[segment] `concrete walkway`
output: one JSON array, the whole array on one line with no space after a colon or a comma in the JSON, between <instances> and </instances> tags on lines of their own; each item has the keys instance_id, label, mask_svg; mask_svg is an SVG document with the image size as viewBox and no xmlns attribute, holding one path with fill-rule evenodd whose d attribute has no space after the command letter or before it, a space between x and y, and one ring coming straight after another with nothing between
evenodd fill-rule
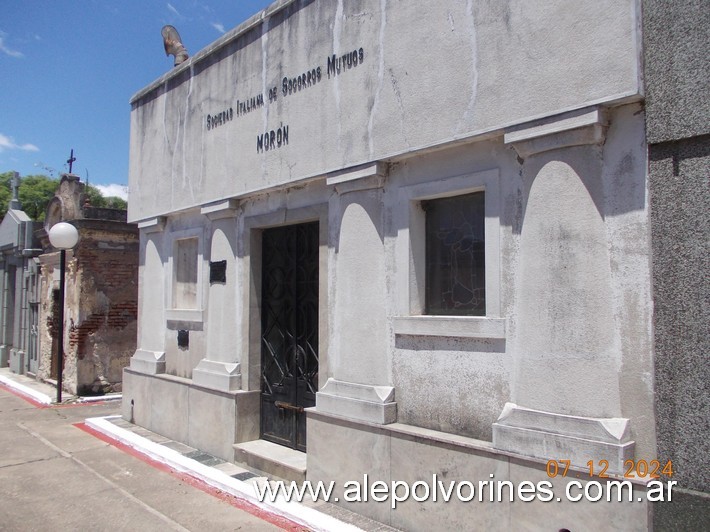
<instances>
[{"instance_id":1,"label":"concrete walkway","mask_svg":"<svg viewBox=\"0 0 710 532\"><path fill-rule=\"evenodd\" d=\"M257 498L254 482L260 485L272 481L220 459L127 422L119 417L119 401L79 403L77 398L67 396L61 405L52 405L55 387L1 369L0 374L0 424L11 429L0 432L0 522L12 529L66 529L89 528L93 530L130 528L153 529L153 525L182 530L238 529L243 525L250 530L266 530L272 527L293 530L343 530L390 531L394 529L322 501L299 503L280 500L262 503ZM69 515L62 501L75 501L79 508L83 508L81 501L99 505ZM130 508L131 516L119 509L124 503ZM69 469L78 477L68 480ZM203 502L207 494L213 495L209 503ZM43 474L40 462L49 467Z\"/></svg>"},{"instance_id":2,"label":"concrete walkway","mask_svg":"<svg viewBox=\"0 0 710 532\"><path fill-rule=\"evenodd\" d=\"M14 389L31 398L35 401L45 405L56 404L56 385L40 381L25 375L19 375L14 373L8 368L0 368L0 383ZM114 400L121 400L121 394L110 394L99 396L76 396L64 391L62 392L62 404L85 403L97 401L104 402Z\"/></svg>"}]
</instances>

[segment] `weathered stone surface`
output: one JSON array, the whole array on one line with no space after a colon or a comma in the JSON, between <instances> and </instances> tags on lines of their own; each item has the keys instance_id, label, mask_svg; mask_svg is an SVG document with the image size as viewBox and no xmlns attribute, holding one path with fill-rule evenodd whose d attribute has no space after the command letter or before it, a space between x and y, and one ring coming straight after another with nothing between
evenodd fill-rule
<instances>
[{"instance_id":1,"label":"weathered stone surface","mask_svg":"<svg viewBox=\"0 0 710 532\"><path fill-rule=\"evenodd\" d=\"M651 225L653 244L653 286L655 306L654 316L656 407L659 458L664 461L673 458L680 486L710 494L710 465L703 457L710 455L710 440L707 414L710 410L710 365L707 360L710 349L710 337L707 333L710 320L710 284L707 280L707 273L710 269L710 217L710 188L708 168L710 164L710 136L650 146Z\"/></svg>"},{"instance_id":2,"label":"weathered stone surface","mask_svg":"<svg viewBox=\"0 0 710 532\"><path fill-rule=\"evenodd\" d=\"M658 444L657 457L663 464L672 459L675 479L682 491L675 493L671 503L664 502L654 506L654 530L682 529L689 530L702 529L708 521L710 494L710 466L706 457L710 454L708 415L710 411L710 368L709 361L710 286L707 273L710 269L710 181L710 101L707 97L710 84L708 24L710 13L703 0L681 0L673 2L645 0L643 4L645 85L646 89L646 126L649 145L649 183L654 313L654 346L655 418Z\"/></svg>"},{"instance_id":3,"label":"weathered stone surface","mask_svg":"<svg viewBox=\"0 0 710 532\"><path fill-rule=\"evenodd\" d=\"M710 11L705 0L676 0L669 2L662 0L643 0L643 10L644 80L646 96L646 115L648 138L650 144L710 134L710 99L706 96L710 90L710 71L707 58L710 54L710 41L707 28L710 23Z\"/></svg>"},{"instance_id":4,"label":"weathered stone surface","mask_svg":"<svg viewBox=\"0 0 710 532\"><path fill-rule=\"evenodd\" d=\"M125 212L114 209L98 209L81 205L84 198L84 185L76 176L64 175L56 194L47 209L46 229L61 220L69 220L79 231L79 242L67 255L65 307L64 346L65 355L63 384L71 393L83 395L100 394L116 390L113 385L121 383L123 368L127 367L136 349L138 302L139 239L137 226L125 223ZM38 330L41 349L38 373L38 378L45 379L54 376L57 369L52 367L53 351L56 347L57 324L53 322L55 290L59 289L59 253L48 245L44 235L46 252L40 258L42 273Z\"/></svg>"},{"instance_id":5,"label":"weathered stone surface","mask_svg":"<svg viewBox=\"0 0 710 532\"><path fill-rule=\"evenodd\" d=\"M316 407L318 411L380 424L386 424L395 422L397 418L397 413L394 388L390 386L379 386L356 384L337 380L330 378L316 395Z\"/></svg>"},{"instance_id":6,"label":"weathered stone surface","mask_svg":"<svg viewBox=\"0 0 710 532\"><path fill-rule=\"evenodd\" d=\"M498 420L493 425L493 446L497 449L547 460L563 455L574 466L584 468L590 460L595 464L604 459L608 464L609 473L621 475L629 469L625 462L634 457L634 442L629 439L630 430L628 419L601 419L564 415L522 408L508 402Z\"/></svg>"},{"instance_id":7,"label":"weathered stone surface","mask_svg":"<svg viewBox=\"0 0 710 532\"><path fill-rule=\"evenodd\" d=\"M544 448L492 449L492 426L507 401L568 418L628 418L630 430L613 441L573 430L550 432L560 451L575 438L592 442L586 451L618 451L615 463L630 455L633 440L637 458L652 459L656 452L653 399L647 164L639 55L639 2L550 2L366 2L279 2L137 94L132 100L131 213L142 230L139 351L164 353L167 375L152 377L169 396L152 395L145 417L190 415L189 426L215 422L214 411L233 420L231 410L212 401L241 378L241 390L252 395L251 416L235 424L247 437L258 438L263 346L262 241L264 232L278 226L318 221L318 302L308 300L309 316L317 309L318 382L316 408L307 408L308 476L314 480L355 480L367 472L381 480L411 479L436 469L512 479L511 458L525 464L514 478L539 477ZM426 313L426 207L429 200L484 191L485 316L430 318ZM515 529L515 518L531 528L547 526L541 508L528 517L507 507L471 505L450 516L440 507L409 504L395 517L388 504L353 506L355 510L404 527L490 527L493 521ZM177 308L175 294L179 241L196 238L198 261L194 308ZM599 506L584 508L587 528L602 527L606 519L630 528L648 525L647 506ZM225 280L209 282L208 264L225 261ZM193 410L183 390L197 388L208 393ZM555 517L560 526L576 513L574 505L565 503ZM183 420L170 419L164 427L184 435ZM129 371L126 378L146 379ZM530 428L505 426L511 432Z\"/></svg>"},{"instance_id":8,"label":"weathered stone surface","mask_svg":"<svg viewBox=\"0 0 710 532\"><path fill-rule=\"evenodd\" d=\"M244 23L134 96L132 116L129 219L136 221L216 201L406 153L459 138L614 99L640 96L636 3L632 0L585 2L519 2L512 5L489 2L447 4L427 3L425 15L421 3L386 3L370 0L356 3L316 2L273 4L264 15ZM333 29L328 31L311 31L313 27ZM240 149L223 150L226 144ZM259 174L258 184L250 179ZM437 36L422 40L424 34Z\"/></svg>"}]
</instances>

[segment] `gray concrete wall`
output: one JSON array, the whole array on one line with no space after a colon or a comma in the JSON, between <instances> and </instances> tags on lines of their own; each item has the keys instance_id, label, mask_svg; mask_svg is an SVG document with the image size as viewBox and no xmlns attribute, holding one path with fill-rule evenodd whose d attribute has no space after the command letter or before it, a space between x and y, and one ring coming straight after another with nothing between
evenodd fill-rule
<instances>
[{"instance_id":1,"label":"gray concrete wall","mask_svg":"<svg viewBox=\"0 0 710 532\"><path fill-rule=\"evenodd\" d=\"M710 69L707 61L710 51L710 11L706 0L643 0L643 31L645 82L648 142L652 144L682 138L710 134L710 97Z\"/></svg>"},{"instance_id":2,"label":"gray concrete wall","mask_svg":"<svg viewBox=\"0 0 710 532\"><path fill-rule=\"evenodd\" d=\"M487 243L500 236L495 250L487 250L486 260L493 263L487 274L500 270L494 287L487 286L487 296L497 296L499 306L467 324L469 331L479 322L505 318L505 332L501 335L463 337L443 331L438 335L422 336L422 332L400 332L395 320L392 369L400 422L490 440L491 428L507 401L550 412L581 416L630 418L639 457L655 451L652 402L651 315L648 222L643 116L637 104L616 109L611 115L605 147L589 146L553 150L529 158L521 165L515 153L492 141L407 159L392 166L386 188L391 255L388 264L390 299L394 317L422 313L410 307L417 294L411 285L418 265L407 265L414 246L422 237L411 222L406 201L398 193L409 188L444 194L447 180L460 176L459 191L476 184L476 174L497 166L499 199L494 200L494 187L486 186L487 204L498 225L487 232ZM421 317L420 328L432 318Z\"/></svg>"},{"instance_id":3,"label":"gray concrete wall","mask_svg":"<svg viewBox=\"0 0 710 532\"><path fill-rule=\"evenodd\" d=\"M12 257L9 255L3 257L0 272L0 307L2 310L2 315L0 319L0 367L7 367L10 360L10 352L13 347L13 335L12 335L14 316L14 278L15 266L12 262Z\"/></svg>"},{"instance_id":4,"label":"gray concrete wall","mask_svg":"<svg viewBox=\"0 0 710 532\"><path fill-rule=\"evenodd\" d=\"M296 1L281 9L275 3L261 21L256 16L137 94L132 101L131 123L129 220L139 220L388 157L595 103L635 98L640 96L639 71L638 6L636 0L603 0L571 3L561 0L498 2L366 2ZM257 141L264 133L270 137L265 147ZM335 56L339 66L329 69Z\"/></svg>"},{"instance_id":5,"label":"gray concrete wall","mask_svg":"<svg viewBox=\"0 0 710 532\"><path fill-rule=\"evenodd\" d=\"M578 416L629 418L639 457L654 454L655 438L652 424L650 272L643 116L637 104L610 111L606 144L546 151L523 162L498 138L393 161L381 187L364 188L355 181L328 186L323 178L304 187L271 191L240 202L221 218L211 221L213 206L168 217L161 232L143 234L140 351L165 351L166 373L190 379L196 366L210 374L220 370L230 383L226 389L259 390L260 357L258 276L260 253L248 245L263 227L316 219L326 214L321 318L321 387L329 377L363 385L395 387L399 422L489 440L492 426L508 401L546 411ZM440 325L440 319L422 316L417 276L423 266L415 248L422 240L414 213L421 197L462 193L485 185L487 197L487 316L459 319L465 335L445 329L423 331ZM196 315L180 319L180 310L170 307L172 275L171 257L174 241L188 234L201 237L202 291ZM209 260L227 260L229 276L226 285L210 285L206 279ZM190 330L190 348L177 348L177 329ZM415 329L402 329L402 318L416 318ZM473 339L469 333L477 327L485 329ZM348 222L356 213L357 223Z\"/></svg>"},{"instance_id":6,"label":"gray concrete wall","mask_svg":"<svg viewBox=\"0 0 710 532\"><path fill-rule=\"evenodd\" d=\"M680 487L710 493L710 469L706 458L710 453L707 421L710 410L710 366L708 362L710 343L708 328L710 321L710 284L707 279L710 268L710 189L709 185L710 151L710 136L650 146L650 169L653 273L656 403L656 414L659 458L674 460Z\"/></svg>"},{"instance_id":7,"label":"gray concrete wall","mask_svg":"<svg viewBox=\"0 0 710 532\"><path fill-rule=\"evenodd\" d=\"M236 392L228 393L205 389L194 385L188 380L171 376L144 375L127 368L124 372L124 384L122 410L123 418L164 436L200 449L228 461L232 461L234 457L233 444L256 439L259 433L259 392Z\"/></svg>"},{"instance_id":8,"label":"gray concrete wall","mask_svg":"<svg viewBox=\"0 0 710 532\"><path fill-rule=\"evenodd\" d=\"M710 101L707 96L710 84L708 23L710 18L707 2L700 0L681 0L672 2L645 0L643 4L644 52L646 91L646 123L649 148L649 175L652 251L656 396L655 413L659 460L672 460L681 492L677 493L672 504L658 504L654 510L654 529L702 529L710 519L710 468L706 459L710 452L708 414L710 410L710 368L707 359L710 348L708 325L710 321L710 286L708 279L710 248Z\"/></svg>"},{"instance_id":9,"label":"gray concrete wall","mask_svg":"<svg viewBox=\"0 0 710 532\"><path fill-rule=\"evenodd\" d=\"M566 477L548 478L544 463L499 454L484 442L398 424L377 427L309 411L308 456L307 477L311 482L335 480L333 495L338 497L340 505L401 530L570 530L590 532L601 530L645 531L649 529L649 503L643 501L646 489L640 482L633 485L633 501L606 500L569 502L562 496L568 483L575 481L585 483L593 479L577 471ZM445 502L441 495L421 502L410 499L392 508L392 501L376 502L372 497L355 502L345 502L344 484L353 480L365 484L364 474L369 485L381 480L388 485L394 481L406 482L410 487L418 483L434 484L434 477L446 487L451 482L472 482L476 487L475 498L467 502L459 501L455 495ZM523 481L535 483L547 481L560 500L545 502L537 500L523 501L516 496L511 502L506 487L501 501L491 502L486 482L490 480L496 487L498 482L510 482L517 485ZM347 449L347 460L343 460L343 449ZM417 495L422 496L425 490L420 487ZM483 493L483 500L478 499L479 493Z\"/></svg>"}]
</instances>

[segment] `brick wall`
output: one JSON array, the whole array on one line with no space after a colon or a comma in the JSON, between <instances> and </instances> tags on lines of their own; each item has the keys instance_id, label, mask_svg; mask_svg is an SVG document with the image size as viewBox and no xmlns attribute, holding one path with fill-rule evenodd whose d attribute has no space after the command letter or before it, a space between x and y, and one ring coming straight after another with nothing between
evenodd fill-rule
<instances>
[{"instance_id":1,"label":"brick wall","mask_svg":"<svg viewBox=\"0 0 710 532\"><path fill-rule=\"evenodd\" d=\"M81 278L79 292L79 318L70 333L70 348L77 357L77 390L84 394L120 389L123 367L127 366L136 346L138 283L138 231L112 231L107 227L85 228L76 252L79 273Z\"/></svg>"},{"instance_id":2,"label":"brick wall","mask_svg":"<svg viewBox=\"0 0 710 532\"><path fill-rule=\"evenodd\" d=\"M139 245L138 232L135 226L119 222L92 220L75 220L81 239L75 249L67 281L64 383L69 392L85 395L121 390L122 368L128 365L136 347L138 286L138 255ZM43 265L44 288L42 297L46 300L58 283L53 280L53 269L58 266L49 253ZM50 373L52 331L47 327L43 339L40 376L47 378ZM43 302L47 323L51 322L51 306Z\"/></svg>"}]
</instances>

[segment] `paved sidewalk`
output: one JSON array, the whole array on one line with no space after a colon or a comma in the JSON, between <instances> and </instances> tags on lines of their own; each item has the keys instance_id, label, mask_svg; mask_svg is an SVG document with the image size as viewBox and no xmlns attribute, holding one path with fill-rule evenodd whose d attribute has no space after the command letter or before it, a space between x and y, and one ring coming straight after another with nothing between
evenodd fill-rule
<instances>
[{"instance_id":1,"label":"paved sidewalk","mask_svg":"<svg viewBox=\"0 0 710 532\"><path fill-rule=\"evenodd\" d=\"M38 403L45 405L56 404L56 384L46 383L30 377L13 373L8 367L0 369L0 384L4 384L9 387L31 398ZM102 402L113 400L121 400L122 394L118 393L96 396L76 396L64 391L62 392L62 404L85 403L97 401Z\"/></svg>"},{"instance_id":2,"label":"paved sidewalk","mask_svg":"<svg viewBox=\"0 0 710 532\"><path fill-rule=\"evenodd\" d=\"M118 411L119 403L111 402L38 407L39 403L27 399L4 384L0 386L0 515L0 529L29 532L88 530L112 532L121 531L162 532L167 530L204 532L216 530L302 531L303 527L273 515L258 512L237 501L218 497L186 476L181 477L165 468L158 468L112 444L91 435L77 427L85 418L112 415Z\"/></svg>"},{"instance_id":3,"label":"paved sidewalk","mask_svg":"<svg viewBox=\"0 0 710 532\"><path fill-rule=\"evenodd\" d=\"M286 502L282 498L273 502L259 502L254 485L256 481L260 486L273 481L233 464L125 421L118 415L101 415L86 419L79 427L116 447L128 452L157 467L162 467L179 475L187 476L204 485L197 487L205 491L212 490L217 497L226 495L254 508L276 519L282 518L302 527L314 530L322 530L383 532L396 530L335 505L321 501L300 503ZM67 396L61 405L51 405L55 387L0 369L0 383L25 397L37 406L44 408L61 408L69 404L77 404L78 398ZM115 411L119 410L120 403L115 401Z\"/></svg>"}]
</instances>

